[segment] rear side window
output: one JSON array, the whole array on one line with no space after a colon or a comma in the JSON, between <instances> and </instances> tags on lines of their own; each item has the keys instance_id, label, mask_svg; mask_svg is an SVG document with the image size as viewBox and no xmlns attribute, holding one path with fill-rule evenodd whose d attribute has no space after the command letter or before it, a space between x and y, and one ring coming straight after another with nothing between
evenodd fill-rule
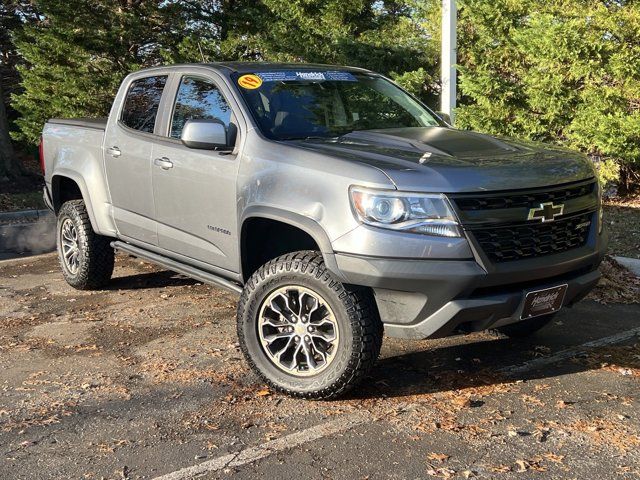
<instances>
[{"instance_id":1,"label":"rear side window","mask_svg":"<svg viewBox=\"0 0 640 480\"><path fill-rule=\"evenodd\" d=\"M174 138L180 138L184 125L188 120L197 119L219 119L228 129L231 122L232 111L225 99L217 87L212 83L206 80L189 77L184 77L181 83L177 94L173 116L171 124L171 131L170 136Z\"/></svg>"},{"instance_id":2,"label":"rear side window","mask_svg":"<svg viewBox=\"0 0 640 480\"><path fill-rule=\"evenodd\" d=\"M126 96L121 116L122 123L128 127L142 132L153 133L157 114L163 90L167 80L167 76L154 76L136 80L131 84Z\"/></svg>"}]
</instances>

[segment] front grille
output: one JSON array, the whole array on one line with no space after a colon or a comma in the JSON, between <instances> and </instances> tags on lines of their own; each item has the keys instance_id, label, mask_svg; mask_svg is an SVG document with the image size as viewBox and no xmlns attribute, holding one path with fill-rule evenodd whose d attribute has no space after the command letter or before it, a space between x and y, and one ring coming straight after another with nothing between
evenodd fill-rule
<instances>
[{"instance_id":1,"label":"front grille","mask_svg":"<svg viewBox=\"0 0 640 480\"><path fill-rule=\"evenodd\" d=\"M568 200L585 196L593 193L596 183L592 183L563 187L557 189L522 193L506 193L497 195L491 194L476 196L454 196L455 203L460 211L491 210L523 207L528 208L538 207L543 202L563 203Z\"/></svg>"},{"instance_id":2,"label":"front grille","mask_svg":"<svg viewBox=\"0 0 640 480\"><path fill-rule=\"evenodd\" d=\"M472 234L489 258L494 262L505 262L548 255L562 252L585 245L587 240L593 212L579 215L546 223L532 223L481 228L472 230Z\"/></svg>"}]
</instances>

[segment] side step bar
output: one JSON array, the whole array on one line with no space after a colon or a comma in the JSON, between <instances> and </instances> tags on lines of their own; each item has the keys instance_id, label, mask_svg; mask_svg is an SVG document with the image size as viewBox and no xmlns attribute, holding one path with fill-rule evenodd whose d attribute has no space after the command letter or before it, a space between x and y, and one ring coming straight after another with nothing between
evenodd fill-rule
<instances>
[{"instance_id":1,"label":"side step bar","mask_svg":"<svg viewBox=\"0 0 640 480\"><path fill-rule=\"evenodd\" d=\"M120 241L113 241L110 245L115 249L122 251L134 256L151 262L171 270L185 275L208 284L224 288L236 293L242 293L242 288L240 285L211 273L198 268L175 261L166 257Z\"/></svg>"}]
</instances>

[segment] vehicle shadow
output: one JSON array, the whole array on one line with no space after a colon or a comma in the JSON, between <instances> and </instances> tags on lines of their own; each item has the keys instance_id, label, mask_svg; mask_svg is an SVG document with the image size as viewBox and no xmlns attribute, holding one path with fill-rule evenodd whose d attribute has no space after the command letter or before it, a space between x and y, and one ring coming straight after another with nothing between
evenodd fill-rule
<instances>
[{"instance_id":1,"label":"vehicle shadow","mask_svg":"<svg viewBox=\"0 0 640 480\"><path fill-rule=\"evenodd\" d=\"M197 280L193 279L172 271L167 270L136 274L125 276L114 277L105 288L107 290L126 290L153 289L165 287L173 287L191 285L202 283Z\"/></svg>"},{"instance_id":2,"label":"vehicle shadow","mask_svg":"<svg viewBox=\"0 0 640 480\"><path fill-rule=\"evenodd\" d=\"M459 339L434 340L418 342L385 339L385 351L368 378L345 398L354 400L407 397L482 387L497 386L520 380L542 379L599 369L604 362L623 369L640 369L640 347L624 347L620 345L638 343L638 338L631 338L622 344L580 349L576 349L575 357L512 373L504 367L521 365L552 355L559 351L637 328L640 308L636 306L602 306L590 301L560 314L565 326L559 327L553 324L529 338L518 340L484 334L475 334ZM186 286L202 283L171 271L161 270L113 278L107 289L112 290L131 290ZM223 292L216 289L213 296ZM603 325L603 318L609 323Z\"/></svg>"},{"instance_id":3,"label":"vehicle shadow","mask_svg":"<svg viewBox=\"0 0 640 480\"><path fill-rule=\"evenodd\" d=\"M353 400L364 399L410 397L508 384L520 380L548 379L564 375L585 372L605 368L620 374L631 375L640 370L640 346L637 336L619 344L576 349L581 343L565 346L575 350L575 354L551 363L534 364L538 360L552 355L565 348L554 348L552 352L546 346L543 332L524 341L496 337L496 339L410 352L381 359L367 381L348 397ZM603 338L630 329L628 327L599 336ZM597 335L587 341L599 340Z\"/></svg>"}]
</instances>

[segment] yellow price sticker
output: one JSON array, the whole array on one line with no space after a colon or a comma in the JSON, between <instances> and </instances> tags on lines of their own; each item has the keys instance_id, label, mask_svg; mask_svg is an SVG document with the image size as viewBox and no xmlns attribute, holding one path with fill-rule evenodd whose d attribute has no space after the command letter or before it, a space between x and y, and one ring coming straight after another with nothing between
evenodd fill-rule
<instances>
[{"instance_id":1,"label":"yellow price sticker","mask_svg":"<svg viewBox=\"0 0 640 480\"><path fill-rule=\"evenodd\" d=\"M262 79L258 76L254 74L247 74L241 76L238 80L238 84L242 87L246 89L255 89L259 88L262 84Z\"/></svg>"}]
</instances>

